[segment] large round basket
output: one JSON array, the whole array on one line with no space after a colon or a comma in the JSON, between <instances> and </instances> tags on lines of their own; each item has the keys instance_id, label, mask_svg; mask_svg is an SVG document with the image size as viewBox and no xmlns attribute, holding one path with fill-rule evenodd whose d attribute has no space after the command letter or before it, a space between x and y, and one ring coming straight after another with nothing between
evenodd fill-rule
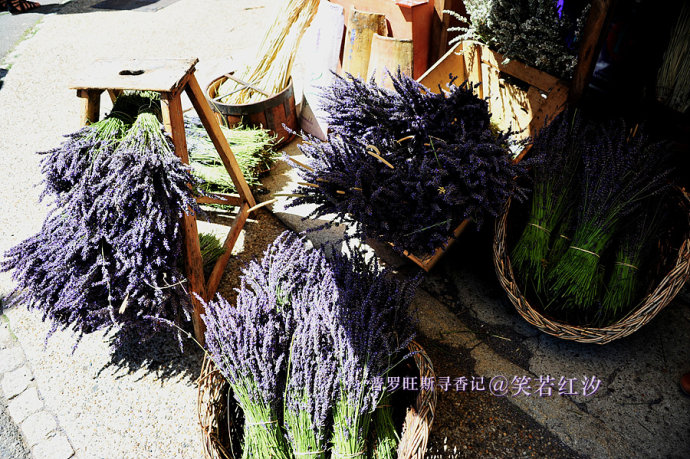
<instances>
[{"instance_id":1,"label":"large round basket","mask_svg":"<svg viewBox=\"0 0 690 459\"><path fill-rule=\"evenodd\" d=\"M228 400L229 385L210 359L206 355L202 368L201 375L198 381L198 413L205 459L230 459L242 456L237 446L242 434L239 410L232 399ZM433 422L437 398L435 389L430 390L420 390L413 405L408 408L398 449L398 457L408 459L424 459L431 426ZM431 362L428 356L419 344L412 342L408 347L414 358L420 377L434 378L435 376Z\"/></svg>"},{"instance_id":2,"label":"large round basket","mask_svg":"<svg viewBox=\"0 0 690 459\"><path fill-rule=\"evenodd\" d=\"M649 322L666 306L670 303L690 277L690 233L685 234L677 255L671 263L672 267L652 291L648 293L628 315L611 325L601 328L570 325L547 317L534 308L523 295L517 283L511 264L507 242L508 216L510 205L510 199L496 223L493 251L495 268L500 283L520 315L531 324L546 333L562 339L588 343L605 344L633 333Z\"/></svg>"}]
</instances>

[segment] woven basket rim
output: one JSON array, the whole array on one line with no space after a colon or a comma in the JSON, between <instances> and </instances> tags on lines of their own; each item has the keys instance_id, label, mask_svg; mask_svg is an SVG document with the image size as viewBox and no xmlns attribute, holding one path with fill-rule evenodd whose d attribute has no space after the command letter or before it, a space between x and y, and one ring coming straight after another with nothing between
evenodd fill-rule
<instances>
[{"instance_id":1,"label":"woven basket rim","mask_svg":"<svg viewBox=\"0 0 690 459\"><path fill-rule=\"evenodd\" d=\"M216 433L219 421L213 405L219 402L226 392L228 384L206 352L198 380L197 409L205 459L228 459L232 457L226 450ZM437 400L437 391L433 388L420 390L415 400L414 405L408 408L399 445L398 457L408 459L424 459L431 427L434 419ZM431 360L422 347L415 340L407 346L419 370L420 376L434 378L435 374Z\"/></svg>"},{"instance_id":2,"label":"woven basket rim","mask_svg":"<svg viewBox=\"0 0 690 459\"><path fill-rule=\"evenodd\" d=\"M690 230L686 232L673 268L659 281L656 287L643 298L631 312L614 323L604 327L594 327L571 325L564 322L548 318L535 309L523 295L517 284L508 253L506 241L508 215L511 203L508 198L502 213L496 221L493 251L495 269L499 282L519 314L528 322L547 334L563 339L586 343L606 344L617 339L630 335L652 320L657 314L673 300L690 276ZM684 198L688 196L683 192Z\"/></svg>"}]
</instances>

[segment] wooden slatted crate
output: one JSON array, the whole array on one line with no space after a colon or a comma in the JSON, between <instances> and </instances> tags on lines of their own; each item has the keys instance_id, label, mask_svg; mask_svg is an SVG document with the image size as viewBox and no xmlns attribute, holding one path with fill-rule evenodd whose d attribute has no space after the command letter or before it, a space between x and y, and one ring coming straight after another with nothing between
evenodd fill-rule
<instances>
[{"instance_id":1,"label":"wooden slatted crate","mask_svg":"<svg viewBox=\"0 0 690 459\"><path fill-rule=\"evenodd\" d=\"M417 80L433 92L439 92L444 89L450 80L450 74L457 77L456 85L466 80L477 85L475 91L479 97L487 99L492 119L502 130L511 129L518 132L517 137L522 139L533 137L544 124L547 118L552 118L562 111L568 98L569 87L567 83L555 77L514 60L505 63L503 56L476 42L462 42L455 45L434 65ZM430 270L438 261L469 224L469 220L465 220L456 229L453 235L445 245L436 249L432 254L422 255L403 252L407 257L426 271ZM526 150L516 156L516 161L520 160Z\"/></svg>"}]
</instances>

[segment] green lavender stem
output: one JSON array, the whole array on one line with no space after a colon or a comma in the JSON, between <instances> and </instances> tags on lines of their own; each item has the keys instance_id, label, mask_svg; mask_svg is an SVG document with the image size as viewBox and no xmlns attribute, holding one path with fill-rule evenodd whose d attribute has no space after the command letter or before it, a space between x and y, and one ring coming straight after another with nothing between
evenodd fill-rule
<instances>
[{"instance_id":1,"label":"green lavender stem","mask_svg":"<svg viewBox=\"0 0 690 459\"><path fill-rule=\"evenodd\" d=\"M348 399L348 393L341 393L334 408L332 448L332 455L333 459L357 458L366 456L366 439L370 426L372 414L368 412L360 416L361 401L352 404Z\"/></svg>"},{"instance_id":2,"label":"green lavender stem","mask_svg":"<svg viewBox=\"0 0 690 459\"><path fill-rule=\"evenodd\" d=\"M390 394L385 391L380 404L374 413L374 429L376 432L376 443L374 449L374 458L381 459L395 459L397 456L397 447L400 440L393 421L392 413L392 409L390 405Z\"/></svg>"},{"instance_id":3,"label":"green lavender stem","mask_svg":"<svg viewBox=\"0 0 690 459\"><path fill-rule=\"evenodd\" d=\"M546 273L546 265L553 233L567 206L567 193L561 190L555 190L553 184L544 182L536 184L533 196L530 216L527 224L513 250L511 260L525 285L533 285L537 292L543 292Z\"/></svg>"},{"instance_id":4,"label":"green lavender stem","mask_svg":"<svg viewBox=\"0 0 690 459\"><path fill-rule=\"evenodd\" d=\"M561 306L566 309L572 307L585 311L591 308L596 300L600 290L599 279L599 266L601 254L612 236L612 232L593 225L584 225L577 229L570 245L559 261L549 273L548 278L551 294L562 301Z\"/></svg>"},{"instance_id":5,"label":"green lavender stem","mask_svg":"<svg viewBox=\"0 0 690 459\"><path fill-rule=\"evenodd\" d=\"M286 447L282 429L278 421L277 413L265 403L253 401L250 394L255 391L254 382L249 379L245 379L240 383L231 385L234 394L243 412L245 420L244 427L243 452L242 459L261 458L289 459Z\"/></svg>"}]
</instances>

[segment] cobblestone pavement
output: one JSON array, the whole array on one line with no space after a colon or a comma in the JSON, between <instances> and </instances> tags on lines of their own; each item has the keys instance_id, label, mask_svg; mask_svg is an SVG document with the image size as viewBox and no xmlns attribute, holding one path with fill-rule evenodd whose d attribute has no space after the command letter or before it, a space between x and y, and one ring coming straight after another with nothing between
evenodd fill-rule
<instances>
[{"instance_id":1,"label":"cobblestone pavement","mask_svg":"<svg viewBox=\"0 0 690 459\"><path fill-rule=\"evenodd\" d=\"M21 459L30 458L29 451L22 436L17 427L12 420L7 410L7 401L2 397L0 397L0 457L7 458Z\"/></svg>"},{"instance_id":2,"label":"cobblestone pavement","mask_svg":"<svg viewBox=\"0 0 690 459\"><path fill-rule=\"evenodd\" d=\"M2 407L0 430L3 439L0 443L0 457L30 457L26 448L30 448L34 459L68 459L75 454L67 437L57 424L55 415L46 408L34 380L33 374L20 344L13 335L7 320L1 320L0 325L0 388L4 397L3 406L7 399L7 407Z\"/></svg>"}]
</instances>

